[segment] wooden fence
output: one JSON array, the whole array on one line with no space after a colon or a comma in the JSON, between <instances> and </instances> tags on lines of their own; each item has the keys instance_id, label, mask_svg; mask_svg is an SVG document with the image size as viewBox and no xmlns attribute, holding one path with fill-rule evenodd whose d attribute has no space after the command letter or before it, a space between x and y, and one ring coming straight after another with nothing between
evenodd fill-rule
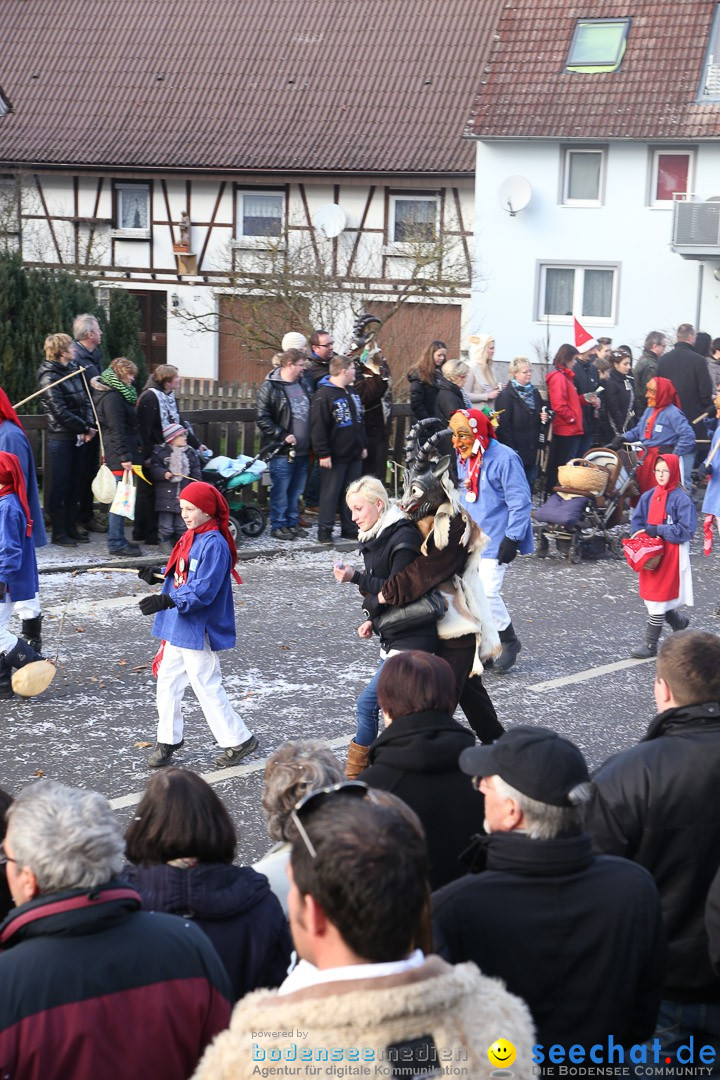
<instances>
[{"instance_id":1,"label":"wooden fence","mask_svg":"<svg viewBox=\"0 0 720 1080\"><path fill-rule=\"evenodd\" d=\"M191 423L198 439L217 454L222 453L232 458L242 454L253 456L259 447L259 430L256 423L256 412L254 407L212 408L188 408L182 403L180 407L182 418ZM32 415L21 415L20 419L32 446L41 490L49 491L50 477L50 463L47 451L47 422L44 414ZM391 433L389 445L389 459L401 466L404 462L404 447L406 435L412 422L409 404L397 403L392 406ZM259 484L252 498L264 505L268 499L268 487ZM397 492L397 483L391 483L393 495ZM397 477L397 470L393 470L393 476ZM217 394L216 385L212 393Z\"/></svg>"}]
</instances>

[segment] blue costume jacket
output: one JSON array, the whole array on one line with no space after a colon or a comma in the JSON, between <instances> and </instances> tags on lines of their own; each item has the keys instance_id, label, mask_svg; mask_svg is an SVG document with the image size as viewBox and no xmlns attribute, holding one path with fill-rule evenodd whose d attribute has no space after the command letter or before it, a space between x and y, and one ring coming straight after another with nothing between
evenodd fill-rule
<instances>
[{"instance_id":1,"label":"blue costume jacket","mask_svg":"<svg viewBox=\"0 0 720 1080\"><path fill-rule=\"evenodd\" d=\"M531 496L521 457L513 450L493 438L484 454L480 471L477 502L466 502L466 491L463 482L468 472L468 464L458 458L458 468L462 504L472 518L490 538L490 542L482 554L482 558L497 558L499 546L505 536L515 540L520 554L531 554L534 550L534 544L531 519Z\"/></svg>"},{"instance_id":2,"label":"blue costume jacket","mask_svg":"<svg viewBox=\"0 0 720 1080\"><path fill-rule=\"evenodd\" d=\"M27 521L19 499L15 493L10 493L0 497L0 581L7 585L11 602L15 602L35 598L39 587L35 547L32 538L26 535Z\"/></svg>"},{"instance_id":3,"label":"blue costume jacket","mask_svg":"<svg viewBox=\"0 0 720 1080\"><path fill-rule=\"evenodd\" d=\"M177 607L158 612L154 618L152 635L180 648L203 650L206 634L213 651L233 648L236 642L230 559L230 549L219 530L196 534L191 547L188 562L189 567L187 581L177 589L172 574L163 582L162 593L171 595Z\"/></svg>"},{"instance_id":4,"label":"blue costume jacket","mask_svg":"<svg viewBox=\"0 0 720 1080\"><path fill-rule=\"evenodd\" d=\"M651 437L646 441L644 437L645 426L650 415L653 410L649 408L645 410L639 422L631 429L624 433L624 439L628 442L642 441L646 447L673 447L672 452L678 456L682 457L692 452L695 446L695 437L693 430L683 413L674 404L660 410L656 420Z\"/></svg>"},{"instance_id":5,"label":"blue costume jacket","mask_svg":"<svg viewBox=\"0 0 720 1080\"><path fill-rule=\"evenodd\" d=\"M717 451L710 465L711 472L702 506L702 513L720 517L720 450ZM718 424L712 439L711 446L706 459L720 441L720 424Z\"/></svg>"},{"instance_id":6,"label":"blue costume jacket","mask_svg":"<svg viewBox=\"0 0 720 1080\"><path fill-rule=\"evenodd\" d=\"M666 523L657 526L658 536L668 542L678 544L689 542L695 534L697 523L697 514L694 504L683 488L677 487L668 493L666 505ZM655 489L653 488L643 493L632 516L630 528L632 534L646 527L649 503Z\"/></svg>"},{"instance_id":7,"label":"blue costume jacket","mask_svg":"<svg viewBox=\"0 0 720 1080\"><path fill-rule=\"evenodd\" d=\"M48 543L39 496L35 464L30 444L23 430L10 420L0 420L0 451L14 454L19 459L25 481L28 504L33 522L32 538L36 548L44 546Z\"/></svg>"}]
</instances>

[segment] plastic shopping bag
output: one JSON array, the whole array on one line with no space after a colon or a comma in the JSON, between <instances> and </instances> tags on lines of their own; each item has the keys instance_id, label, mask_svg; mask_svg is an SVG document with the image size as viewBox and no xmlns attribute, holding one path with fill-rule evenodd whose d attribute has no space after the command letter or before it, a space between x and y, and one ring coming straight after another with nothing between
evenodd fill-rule
<instances>
[{"instance_id":1,"label":"plastic shopping bag","mask_svg":"<svg viewBox=\"0 0 720 1080\"><path fill-rule=\"evenodd\" d=\"M109 512L115 514L128 518L130 520L134 520L135 503L136 493L131 470L125 470L122 478L117 485L117 489Z\"/></svg>"}]
</instances>

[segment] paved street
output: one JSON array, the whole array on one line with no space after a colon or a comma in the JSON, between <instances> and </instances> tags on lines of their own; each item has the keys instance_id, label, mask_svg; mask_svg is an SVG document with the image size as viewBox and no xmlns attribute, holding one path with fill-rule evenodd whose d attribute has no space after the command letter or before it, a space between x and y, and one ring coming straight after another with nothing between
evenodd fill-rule
<instances>
[{"instance_id":1,"label":"paved street","mask_svg":"<svg viewBox=\"0 0 720 1080\"><path fill-rule=\"evenodd\" d=\"M254 550L277 550L279 554L242 561L243 586L235 591L239 646L221 658L228 693L260 741L260 748L243 766L217 772L212 765L217 750L191 691L186 694L186 746L176 757L177 763L208 775L230 807L239 829L241 860L251 861L268 847L260 805L264 759L284 738L317 737L343 748L353 733L353 699L377 666L378 642L361 642L354 633L361 614L354 586L338 585L331 574L334 553L307 543L302 551L261 538ZM150 590L133 573L109 572L71 574L60 566L40 578L46 612L44 633L48 655L54 655L62 610L68 606L59 649L59 671L49 690L39 699L2 702L3 751L0 785L14 792L38 774L102 791L126 821L149 775L145 760L155 732L154 683L149 668L156 646L150 635L151 620L141 616L136 602ZM577 740L594 768L609 754L637 741L653 713L652 663L628 660L629 647L642 639L644 620L636 579L624 562L605 560L573 566L558 558L526 557L515 561L506 579L506 595L523 647L517 666L507 677L487 675L488 689L503 723L544 723ZM692 555L696 600L692 626L718 632L718 557L704 558L697 538ZM90 547L68 552L45 548L40 559L45 567L89 561L107 565L104 538L95 536Z\"/></svg>"}]
</instances>

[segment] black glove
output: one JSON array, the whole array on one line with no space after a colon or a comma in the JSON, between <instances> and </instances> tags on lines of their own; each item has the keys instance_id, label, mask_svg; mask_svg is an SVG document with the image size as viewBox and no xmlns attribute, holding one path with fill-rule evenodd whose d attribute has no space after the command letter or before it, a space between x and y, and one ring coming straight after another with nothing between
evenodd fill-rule
<instances>
[{"instance_id":1,"label":"black glove","mask_svg":"<svg viewBox=\"0 0 720 1080\"><path fill-rule=\"evenodd\" d=\"M623 435L618 435L608 444L608 448L612 450L618 450L624 445L625 439Z\"/></svg>"},{"instance_id":2,"label":"black glove","mask_svg":"<svg viewBox=\"0 0 720 1080\"><path fill-rule=\"evenodd\" d=\"M656 525L647 524L645 528L645 533L652 538L656 538L658 535L658 529Z\"/></svg>"},{"instance_id":3,"label":"black glove","mask_svg":"<svg viewBox=\"0 0 720 1080\"><path fill-rule=\"evenodd\" d=\"M174 601L169 595L160 593L147 596L142 598L138 604L143 615L150 615L162 610L177 607Z\"/></svg>"},{"instance_id":4,"label":"black glove","mask_svg":"<svg viewBox=\"0 0 720 1080\"><path fill-rule=\"evenodd\" d=\"M518 542L506 536L503 539L500 545L497 558L498 564L502 565L512 563L518 552Z\"/></svg>"},{"instance_id":5,"label":"black glove","mask_svg":"<svg viewBox=\"0 0 720 1080\"><path fill-rule=\"evenodd\" d=\"M7 589L6 583L0 581L0 603L4 603Z\"/></svg>"},{"instance_id":6,"label":"black glove","mask_svg":"<svg viewBox=\"0 0 720 1080\"><path fill-rule=\"evenodd\" d=\"M150 567L144 567L138 570L138 577L149 585L156 585L159 579L163 579L163 570L161 566L154 566Z\"/></svg>"},{"instance_id":7,"label":"black glove","mask_svg":"<svg viewBox=\"0 0 720 1080\"><path fill-rule=\"evenodd\" d=\"M708 477L713 474L713 463L705 464L703 466L704 475Z\"/></svg>"}]
</instances>

